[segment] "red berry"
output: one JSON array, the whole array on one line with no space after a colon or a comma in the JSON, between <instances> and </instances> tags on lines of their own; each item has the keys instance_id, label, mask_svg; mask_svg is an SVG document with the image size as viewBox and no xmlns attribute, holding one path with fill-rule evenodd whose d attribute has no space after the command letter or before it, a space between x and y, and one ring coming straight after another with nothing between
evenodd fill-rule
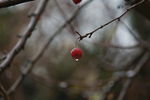
<instances>
[{"instance_id":1,"label":"red berry","mask_svg":"<svg viewBox=\"0 0 150 100\"><path fill-rule=\"evenodd\" d=\"M71 56L75 59L77 60L81 58L83 53L81 49L77 48L73 48L71 51Z\"/></svg>"},{"instance_id":2,"label":"red berry","mask_svg":"<svg viewBox=\"0 0 150 100\"><path fill-rule=\"evenodd\" d=\"M81 2L81 0L71 0L76 4L77 4Z\"/></svg>"}]
</instances>

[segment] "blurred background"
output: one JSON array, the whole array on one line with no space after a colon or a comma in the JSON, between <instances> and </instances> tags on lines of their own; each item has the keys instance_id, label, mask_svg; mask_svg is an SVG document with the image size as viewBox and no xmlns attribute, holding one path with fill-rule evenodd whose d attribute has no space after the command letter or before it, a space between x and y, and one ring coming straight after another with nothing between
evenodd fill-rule
<instances>
[{"instance_id":1,"label":"blurred background","mask_svg":"<svg viewBox=\"0 0 150 100\"><path fill-rule=\"evenodd\" d=\"M10 68L7 69L0 77L0 83L7 91L20 76L22 71L26 66L38 53L45 43L51 39L50 43L46 49L33 66L32 70L26 75L24 80L21 83L9 96L9 100L150 100L150 76L149 72L150 66L149 57L142 66L133 78L126 78L116 79L116 75L119 76L124 72L137 67L145 52L149 52L150 20L150 2L147 0L142 4L129 12L118 21L113 22L100 30L94 33L91 38L86 38L78 42L78 35L73 31L77 31L82 35L92 31L98 27L119 16L129 7L140 1L140 0L83 0L80 4L76 5L70 0L50 0L32 35L27 42L24 49L15 58L12 63ZM0 57L2 57L8 53L18 41L18 36L25 31L30 19L29 14L35 10L40 0L17 5L12 7L0 9ZM71 57L70 52L74 47L80 47L83 51L83 57L77 61L76 61ZM78 9L80 11L75 16L71 23L61 29L62 25L70 18L71 18ZM128 79L132 79L125 91L124 89L124 85ZM122 91L125 92L123 99L117 99ZM3 96L0 92L0 100L2 100ZM132 71L128 76L133 75Z\"/></svg>"}]
</instances>

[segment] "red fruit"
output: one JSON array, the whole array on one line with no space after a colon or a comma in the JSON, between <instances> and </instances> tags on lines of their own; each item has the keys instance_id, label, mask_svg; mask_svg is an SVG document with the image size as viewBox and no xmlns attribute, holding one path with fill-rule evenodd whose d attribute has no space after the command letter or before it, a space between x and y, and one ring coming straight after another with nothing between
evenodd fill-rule
<instances>
[{"instance_id":1,"label":"red fruit","mask_svg":"<svg viewBox=\"0 0 150 100\"><path fill-rule=\"evenodd\" d=\"M76 4L77 4L81 2L81 0L71 0Z\"/></svg>"},{"instance_id":2,"label":"red fruit","mask_svg":"<svg viewBox=\"0 0 150 100\"><path fill-rule=\"evenodd\" d=\"M73 48L71 51L71 56L75 59L77 60L81 58L83 53L81 49L77 48Z\"/></svg>"}]
</instances>

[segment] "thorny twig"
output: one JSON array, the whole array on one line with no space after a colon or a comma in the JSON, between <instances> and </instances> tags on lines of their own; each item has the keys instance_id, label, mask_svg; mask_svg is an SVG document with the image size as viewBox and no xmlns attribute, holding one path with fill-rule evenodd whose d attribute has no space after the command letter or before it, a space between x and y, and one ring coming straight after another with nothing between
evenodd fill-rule
<instances>
[{"instance_id":1,"label":"thorny twig","mask_svg":"<svg viewBox=\"0 0 150 100\"><path fill-rule=\"evenodd\" d=\"M25 45L26 40L24 38L28 38L31 34L30 32L32 32L35 27L35 24L36 26L38 19L39 21L39 18L45 9L46 8L46 4L47 4L49 0L44 0L42 1L41 1L36 11L35 12L36 16L32 18L30 23L29 28L27 32L25 32L25 35L20 39L24 39L25 40L22 40L18 43L22 42L25 44L20 44L19 47L20 45L22 46L18 48L23 49L21 47ZM7 94L9 94L13 92L14 90L15 92L15 90L19 85L20 83L21 85L21 82L24 78L28 71L28 66L27 69L22 72L22 75L20 75L13 85L11 87L7 92ZM30 65L34 64L34 60L31 64L30 62L29 65Z\"/></svg>"},{"instance_id":2,"label":"thorny twig","mask_svg":"<svg viewBox=\"0 0 150 100\"><path fill-rule=\"evenodd\" d=\"M81 9L87 6L87 4L88 4L93 0L89 0L89 1L77 9L74 13L61 27L51 36L49 38L43 45L32 60L29 60L28 62L22 71L22 74L18 77L14 83L7 92L9 94L13 93L16 89L19 85L20 87L20 85L24 79L33 68L36 62L42 57L44 53L50 45L50 44L58 34L62 33L61 32L68 24L69 23L74 20L76 16L77 17L78 14Z\"/></svg>"},{"instance_id":3,"label":"thorny twig","mask_svg":"<svg viewBox=\"0 0 150 100\"><path fill-rule=\"evenodd\" d=\"M141 0L141 1L137 3L126 9L126 11L119 16L120 17L115 18L104 24L94 30L90 32L85 34L86 35L82 35L78 32L76 32L79 36L79 40L81 40L87 37L91 38L92 35L97 31L110 24L113 22L117 21L118 19L118 21L131 10L138 6L142 4L145 0Z\"/></svg>"},{"instance_id":4,"label":"thorny twig","mask_svg":"<svg viewBox=\"0 0 150 100\"><path fill-rule=\"evenodd\" d=\"M5 59L4 60L0 65L0 73L1 73L7 68L8 68L13 60L17 55L18 54L22 51L20 50L23 50L26 43L28 39L32 34L33 30L34 32L35 27L37 24L42 14L43 13L47 3L49 0L44 0L44 1L42 0L41 4L40 4L34 13L35 16L32 16L29 24L27 28L23 34L23 36L22 34L19 40L9 53L7 54Z\"/></svg>"}]
</instances>

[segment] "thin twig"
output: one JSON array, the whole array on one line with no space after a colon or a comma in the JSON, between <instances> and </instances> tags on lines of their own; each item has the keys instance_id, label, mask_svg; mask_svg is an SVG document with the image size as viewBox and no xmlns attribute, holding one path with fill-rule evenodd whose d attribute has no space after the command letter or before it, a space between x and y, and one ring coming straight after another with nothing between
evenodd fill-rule
<instances>
[{"instance_id":1,"label":"thin twig","mask_svg":"<svg viewBox=\"0 0 150 100\"><path fill-rule=\"evenodd\" d=\"M32 60L29 60L25 67L23 68L26 68L22 70L22 74L19 76L11 87L7 92L9 94L13 93L16 89L18 87L19 87L24 79L30 72L33 68L36 62L42 57L44 53L50 45L50 44L54 39L55 37L61 33L61 32L68 24L69 23L74 20L77 16L80 10L87 6L87 4L88 4L93 0L90 0L90 1L86 3L77 9L74 13L61 27L51 36L49 38L43 45Z\"/></svg>"},{"instance_id":2,"label":"thin twig","mask_svg":"<svg viewBox=\"0 0 150 100\"><path fill-rule=\"evenodd\" d=\"M137 3L126 9L126 11L116 18L115 18L104 24L94 30L90 32L85 34L85 35L78 34L79 36L79 40L81 40L87 37L91 38L92 35L97 31L110 24L113 22L117 21L118 19L118 21L131 10L138 6L142 4L145 0L141 0L141 1Z\"/></svg>"},{"instance_id":3,"label":"thin twig","mask_svg":"<svg viewBox=\"0 0 150 100\"><path fill-rule=\"evenodd\" d=\"M29 24L27 28L23 34L23 36L22 34L19 40L9 53L6 55L6 59L4 59L4 60L0 65L0 74L7 68L8 68L13 60L21 51L22 50L23 50L26 43L28 39L32 34L33 30L34 32L35 27L37 24L42 14L43 13L47 3L49 0L44 0L44 1L42 0L40 4L34 13L35 16L32 16Z\"/></svg>"},{"instance_id":4,"label":"thin twig","mask_svg":"<svg viewBox=\"0 0 150 100\"><path fill-rule=\"evenodd\" d=\"M4 8L12 6L19 4L25 3L28 2L35 1L33 0L2 0L4 1L0 1L0 8Z\"/></svg>"}]
</instances>

